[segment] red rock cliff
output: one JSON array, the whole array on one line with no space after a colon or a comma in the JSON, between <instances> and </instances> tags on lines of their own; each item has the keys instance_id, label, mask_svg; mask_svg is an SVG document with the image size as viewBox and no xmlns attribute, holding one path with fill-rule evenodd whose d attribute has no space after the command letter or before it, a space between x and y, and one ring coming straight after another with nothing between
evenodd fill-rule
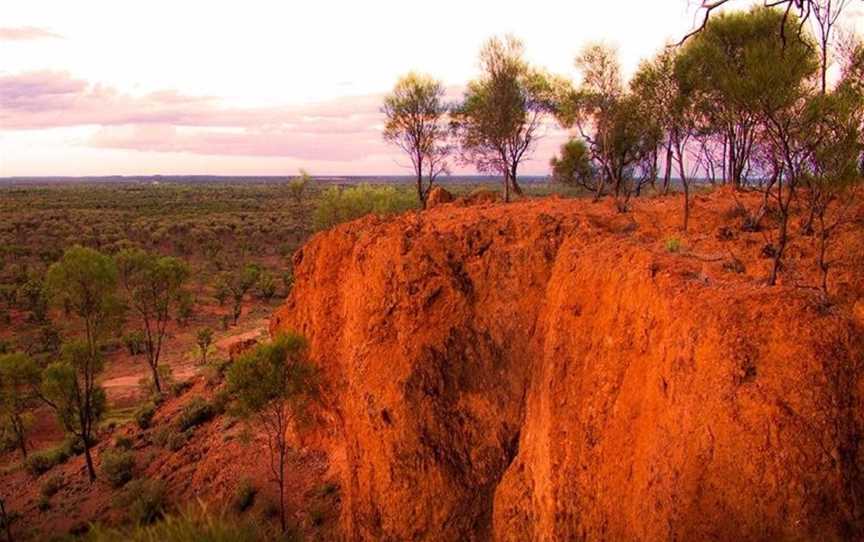
<instances>
[{"instance_id":1,"label":"red rock cliff","mask_svg":"<svg viewBox=\"0 0 864 542\"><path fill-rule=\"evenodd\" d=\"M632 213L618 214L603 204L556 199L465 208L453 203L388 220L368 218L319 234L295 256L296 289L271 323L272 331L291 328L306 334L325 381L322 437L342 478L342 530L347 540L596 540L861 539L864 508L862 433L862 327L845 308L824 306L811 291L792 282L809 280L809 240L791 249L785 286L767 287L761 283L768 262L759 259L762 234L715 235L729 207L723 193L696 199L693 228L679 254L666 251L665 242L680 220L678 199L640 202ZM850 229L842 239L850 254L833 272L850 308L860 288L860 234Z\"/></svg>"}]
</instances>

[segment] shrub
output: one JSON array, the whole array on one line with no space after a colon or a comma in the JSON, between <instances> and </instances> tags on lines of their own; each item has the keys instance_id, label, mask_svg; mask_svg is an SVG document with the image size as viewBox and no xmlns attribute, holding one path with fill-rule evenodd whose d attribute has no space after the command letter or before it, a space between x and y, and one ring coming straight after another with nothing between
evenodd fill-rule
<instances>
[{"instance_id":1,"label":"shrub","mask_svg":"<svg viewBox=\"0 0 864 542\"><path fill-rule=\"evenodd\" d=\"M105 478L113 487L117 488L121 487L132 479L135 465L134 455L130 452L125 450L107 450L101 454L101 466L102 472Z\"/></svg>"},{"instance_id":2,"label":"shrub","mask_svg":"<svg viewBox=\"0 0 864 542\"><path fill-rule=\"evenodd\" d=\"M56 494L59 490L63 488L65 484L61 475L53 475L46 479L41 486L41 495L46 498L49 498Z\"/></svg>"},{"instance_id":3,"label":"shrub","mask_svg":"<svg viewBox=\"0 0 864 542\"><path fill-rule=\"evenodd\" d=\"M191 509L177 516L167 516L161 521L152 525L140 525L132 529L118 530L95 526L83 539L88 542L151 542L155 541L176 542L253 542L275 538L262 531L255 525L227 519L223 516L210 514L203 507L199 509ZM297 540L297 536L289 538L282 536L277 540Z\"/></svg>"},{"instance_id":4,"label":"shrub","mask_svg":"<svg viewBox=\"0 0 864 542\"><path fill-rule=\"evenodd\" d=\"M341 223L353 220L371 213L386 215L403 212L417 206L416 196L407 190L388 185L376 186L362 184L349 188L331 187L324 191L319 198L313 219L316 229L325 229Z\"/></svg>"},{"instance_id":5,"label":"shrub","mask_svg":"<svg viewBox=\"0 0 864 542\"><path fill-rule=\"evenodd\" d=\"M679 238L675 237L671 237L666 240L665 245L667 251L671 253L676 253L680 252L681 246L681 242Z\"/></svg>"},{"instance_id":6,"label":"shrub","mask_svg":"<svg viewBox=\"0 0 864 542\"><path fill-rule=\"evenodd\" d=\"M200 397L195 397L185 405L178 419L177 426L180 431L185 431L207 422L215 415L215 410L212 404Z\"/></svg>"},{"instance_id":7,"label":"shrub","mask_svg":"<svg viewBox=\"0 0 864 542\"><path fill-rule=\"evenodd\" d=\"M167 426L162 428L154 434L153 441L156 445L174 452L179 450L186 444L188 437L186 433L179 431L174 426Z\"/></svg>"},{"instance_id":8,"label":"shrub","mask_svg":"<svg viewBox=\"0 0 864 542\"><path fill-rule=\"evenodd\" d=\"M131 450L133 446L133 442L131 438L127 436L123 435L118 435L115 439L114 445L116 449L127 450Z\"/></svg>"},{"instance_id":9,"label":"shrub","mask_svg":"<svg viewBox=\"0 0 864 542\"><path fill-rule=\"evenodd\" d=\"M247 479L242 481L235 491L231 504L232 509L239 513L243 512L250 508L254 502L257 490L250 480Z\"/></svg>"},{"instance_id":10,"label":"shrub","mask_svg":"<svg viewBox=\"0 0 864 542\"><path fill-rule=\"evenodd\" d=\"M137 330L128 333L123 337L123 341L128 351L129 355L134 356L140 355L145 353L145 337L143 332Z\"/></svg>"},{"instance_id":11,"label":"shrub","mask_svg":"<svg viewBox=\"0 0 864 542\"><path fill-rule=\"evenodd\" d=\"M135 420L139 428L143 430L150 427L152 420L156 413L157 406L151 402L147 402L139 407L135 412L134 415Z\"/></svg>"},{"instance_id":12,"label":"shrub","mask_svg":"<svg viewBox=\"0 0 864 542\"><path fill-rule=\"evenodd\" d=\"M151 524L163 516L165 509L165 496L166 490L165 481L142 478L128 483L124 492L116 499L115 504L128 510L129 519L137 525L144 525Z\"/></svg>"},{"instance_id":13,"label":"shrub","mask_svg":"<svg viewBox=\"0 0 864 542\"><path fill-rule=\"evenodd\" d=\"M30 454L25 461L25 469L30 475L37 476L43 474L56 466L65 462L73 455L75 455L65 441L63 444L51 449L35 452Z\"/></svg>"}]
</instances>

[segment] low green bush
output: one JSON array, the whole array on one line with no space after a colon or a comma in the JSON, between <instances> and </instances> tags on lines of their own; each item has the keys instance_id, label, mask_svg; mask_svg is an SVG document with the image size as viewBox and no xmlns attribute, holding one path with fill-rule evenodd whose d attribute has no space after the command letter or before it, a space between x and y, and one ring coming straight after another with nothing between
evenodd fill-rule
<instances>
[{"instance_id":1,"label":"low green bush","mask_svg":"<svg viewBox=\"0 0 864 542\"><path fill-rule=\"evenodd\" d=\"M397 187L390 185L374 185L362 184L357 186L347 188L331 187L324 191L318 199L313 218L316 229L325 229L341 223L353 220L371 213L386 215L400 213L417 207L416 195L404 187Z\"/></svg>"},{"instance_id":2,"label":"low green bush","mask_svg":"<svg viewBox=\"0 0 864 542\"><path fill-rule=\"evenodd\" d=\"M156 413L157 408L156 405L151 402L147 402L142 405L135 411L134 416L136 422L139 428L146 429L150 427L152 420Z\"/></svg>"},{"instance_id":3,"label":"low green bush","mask_svg":"<svg viewBox=\"0 0 864 542\"><path fill-rule=\"evenodd\" d=\"M681 248L681 240L676 237L671 237L666 240L665 245L667 251L671 253L676 253L680 252Z\"/></svg>"},{"instance_id":4,"label":"low green bush","mask_svg":"<svg viewBox=\"0 0 864 542\"><path fill-rule=\"evenodd\" d=\"M212 404L200 397L195 397L185 405L177 421L177 426L180 431L185 431L192 428L207 422L216 414L216 410Z\"/></svg>"},{"instance_id":5,"label":"low green bush","mask_svg":"<svg viewBox=\"0 0 864 542\"><path fill-rule=\"evenodd\" d=\"M60 445L46 450L42 450L29 454L24 463L25 470L31 475L36 476L43 474L58 465L66 462L70 457L83 453L83 446L78 438L69 436Z\"/></svg>"},{"instance_id":6,"label":"low green bush","mask_svg":"<svg viewBox=\"0 0 864 542\"><path fill-rule=\"evenodd\" d=\"M138 525L149 525L162 518L166 508L166 486L164 481L144 478L129 482L124 490L115 500L115 505L128 511L129 520ZM151 540L161 540L156 537ZM173 540L169 538L163 540Z\"/></svg>"},{"instance_id":7,"label":"low green bush","mask_svg":"<svg viewBox=\"0 0 864 542\"><path fill-rule=\"evenodd\" d=\"M133 478L133 473L135 465L135 460L132 452L124 450L106 450L101 455L101 470L104 477L112 487L118 488L123 486Z\"/></svg>"},{"instance_id":8,"label":"low green bush","mask_svg":"<svg viewBox=\"0 0 864 542\"><path fill-rule=\"evenodd\" d=\"M125 450L131 450L133 446L133 441L130 437L123 435L118 435L115 439L114 443L114 447L118 449Z\"/></svg>"},{"instance_id":9,"label":"low green bush","mask_svg":"<svg viewBox=\"0 0 864 542\"><path fill-rule=\"evenodd\" d=\"M180 431L175 427L171 426L166 426L157 431L153 437L153 441L156 445L174 452L180 450L186 443L188 439L188 435L184 432Z\"/></svg>"}]
</instances>

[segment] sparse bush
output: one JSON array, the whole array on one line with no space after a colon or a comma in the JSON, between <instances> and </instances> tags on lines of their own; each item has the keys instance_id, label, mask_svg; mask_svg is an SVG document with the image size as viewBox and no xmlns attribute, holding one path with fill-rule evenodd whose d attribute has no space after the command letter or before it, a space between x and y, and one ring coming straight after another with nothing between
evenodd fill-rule
<instances>
[{"instance_id":1,"label":"sparse bush","mask_svg":"<svg viewBox=\"0 0 864 542\"><path fill-rule=\"evenodd\" d=\"M131 450L133 446L133 442L131 438L127 436L123 435L118 435L115 439L114 445L116 449L125 450Z\"/></svg>"},{"instance_id":2,"label":"sparse bush","mask_svg":"<svg viewBox=\"0 0 864 542\"><path fill-rule=\"evenodd\" d=\"M115 504L128 510L129 519L137 525L146 525L151 524L163 517L165 509L165 499L166 489L164 481L142 478L128 483L124 492L116 499Z\"/></svg>"},{"instance_id":3,"label":"sparse bush","mask_svg":"<svg viewBox=\"0 0 864 542\"><path fill-rule=\"evenodd\" d=\"M325 229L341 223L353 220L371 213L386 215L399 213L417 207L417 201L415 195L404 189L386 185L378 186L363 184L357 186L348 188L332 187L324 191L320 196L313 218L316 229Z\"/></svg>"},{"instance_id":4,"label":"sparse bush","mask_svg":"<svg viewBox=\"0 0 864 542\"><path fill-rule=\"evenodd\" d=\"M49 498L56 494L59 490L63 488L65 484L64 479L59 475L52 475L43 482L41 486L41 495L46 498Z\"/></svg>"},{"instance_id":5,"label":"sparse bush","mask_svg":"<svg viewBox=\"0 0 864 542\"><path fill-rule=\"evenodd\" d=\"M113 487L117 488L121 487L132 479L135 465L134 455L130 451L122 450L107 450L102 453L101 460L102 472L106 479Z\"/></svg>"},{"instance_id":6,"label":"sparse bush","mask_svg":"<svg viewBox=\"0 0 864 542\"><path fill-rule=\"evenodd\" d=\"M137 356L145 353L145 340L144 333L140 331L133 331L124 335L123 340L124 344L126 347L130 356Z\"/></svg>"},{"instance_id":7,"label":"sparse bush","mask_svg":"<svg viewBox=\"0 0 864 542\"><path fill-rule=\"evenodd\" d=\"M149 428L157 410L156 405L151 402L147 402L142 405L135 411L134 416L136 422L139 428L143 430Z\"/></svg>"},{"instance_id":8,"label":"sparse bush","mask_svg":"<svg viewBox=\"0 0 864 542\"><path fill-rule=\"evenodd\" d=\"M252 506L258 489L247 479L242 481L235 491L231 504L232 509L238 513L242 513Z\"/></svg>"},{"instance_id":9,"label":"sparse bush","mask_svg":"<svg viewBox=\"0 0 864 542\"><path fill-rule=\"evenodd\" d=\"M178 451L186 444L188 437L186 433L179 431L174 426L167 426L162 428L154 434L153 441L156 445L174 452Z\"/></svg>"},{"instance_id":10,"label":"sparse bush","mask_svg":"<svg viewBox=\"0 0 864 542\"><path fill-rule=\"evenodd\" d=\"M185 431L207 422L214 416L215 412L214 406L201 397L195 397L185 405L177 421L177 426L180 431Z\"/></svg>"},{"instance_id":11,"label":"sparse bush","mask_svg":"<svg viewBox=\"0 0 864 542\"><path fill-rule=\"evenodd\" d=\"M24 463L25 470L31 475L36 476L43 474L56 466L65 462L73 455L65 443L54 448L36 452L29 454Z\"/></svg>"},{"instance_id":12,"label":"sparse bush","mask_svg":"<svg viewBox=\"0 0 864 542\"><path fill-rule=\"evenodd\" d=\"M201 357L201 364L204 365L207 363L207 357L210 351L214 336L213 329L206 327L199 330L196 334L196 341Z\"/></svg>"},{"instance_id":13,"label":"sparse bush","mask_svg":"<svg viewBox=\"0 0 864 542\"><path fill-rule=\"evenodd\" d=\"M667 252L674 253L680 252L681 248L681 242L679 238L675 237L671 237L666 240L665 245Z\"/></svg>"}]
</instances>

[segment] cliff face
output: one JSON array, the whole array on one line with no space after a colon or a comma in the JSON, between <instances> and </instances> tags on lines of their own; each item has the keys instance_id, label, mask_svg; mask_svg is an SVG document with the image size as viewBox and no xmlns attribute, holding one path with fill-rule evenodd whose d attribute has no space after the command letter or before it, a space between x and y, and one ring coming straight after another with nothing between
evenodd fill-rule
<instances>
[{"instance_id":1,"label":"cliff face","mask_svg":"<svg viewBox=\"0 0 864 542\"><path fill-rule=\"evenodd\" d=\"M462 206L451 204L385 221L367 218L318 235L295 256L295 290L271 323L271 332L293 328L309 337L312 357L321 365L325 386L319 436L342 480L342 532L348 540L475 540L856 538L862 536L864 451L859 450L864 396L862 327L843 307L825 307L810 290L792 286L791 279L806 280L810 263L806 243L795 247L786 274L790 285L768 288L758 281L768 263L759 259L761 234L715 235L728 200L717 194L696 200L694 227L679 254L663 248L679 218L678 200L640 202L632 213L618 214L602 204L554 199L506 205ZM859 286L854 255L834 271L850 308ZM854 248L861 235L849 230L840 241Z\"/></svg>"}]
</instances>

